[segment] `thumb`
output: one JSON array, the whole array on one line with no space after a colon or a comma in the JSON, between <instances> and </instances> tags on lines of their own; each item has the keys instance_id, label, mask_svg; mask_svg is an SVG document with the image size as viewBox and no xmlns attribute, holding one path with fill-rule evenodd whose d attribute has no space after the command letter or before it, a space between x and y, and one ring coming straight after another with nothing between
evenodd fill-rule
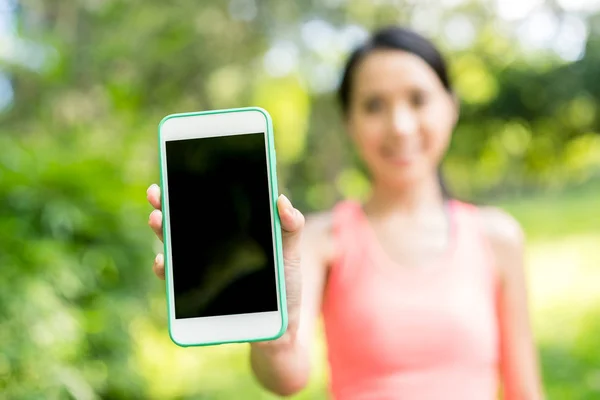
<instances>
[{"instance_id":1,"label":"thumb","mask_svg":"<svg viewBox=\"0 0 600 400\"><path fill-rule=\"evenodd\" d=\"M284 260L289 261L299 262L300 258L300 243L301 235L304 225L305 219L301 212L294 208L288 198L284 195L280 195L277 202L278 209L282 227L283 253Z\"/></svg>"}]
</instances>

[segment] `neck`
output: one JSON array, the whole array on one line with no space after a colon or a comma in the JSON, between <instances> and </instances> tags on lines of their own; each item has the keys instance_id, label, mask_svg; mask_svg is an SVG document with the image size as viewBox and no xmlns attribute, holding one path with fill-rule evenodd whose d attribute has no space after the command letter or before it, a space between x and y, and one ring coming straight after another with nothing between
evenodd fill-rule
<instances>
[{"instance_id":1,"label":"neck","mask_svg":"<svg viewBox=\"0 0 600 400\"><path fill-rule=\"evenodd\" d=\"M402 188L398 187L392 187L388 184L377 182L373 183L371 194L365 205L365 209L373 213L388 213L392 212L413 213L423 210L431 210L431 208L438 208L443 206L444 200L441 187L436 176L433 176Z\"/></svg>"}]
</instances>

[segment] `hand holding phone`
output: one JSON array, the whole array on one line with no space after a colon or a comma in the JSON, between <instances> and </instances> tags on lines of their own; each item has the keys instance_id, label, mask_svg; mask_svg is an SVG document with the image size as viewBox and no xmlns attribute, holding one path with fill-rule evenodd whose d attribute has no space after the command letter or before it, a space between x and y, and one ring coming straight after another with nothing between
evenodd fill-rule
<instances>
[{"instance_id":1,"label":"hand holding phone","mask_svg":"<svg viewBox=\"0 0 600 400\"><path fill-rule=\"evenodd\" d=\"M299 277L299 255L298 242L304 219L285 197L277 197L274 150L270 119L264 110L252 108L176 115L168 117L161 123L160 132L161 177L163 192L153 185L148 192L148 199L157 210L151 214L149 223L165 245L165 255L156 259L155 272L166 277L170 336L175 343L185 346L270 340L280 337L288 328L295 329L300 304L286 304L289 290L291 299L299 299L300 282L288 282L288 276Z\"/></svg>"},{"instance_id":2,"label":"hand holding phone","mask_svg":"<svg viewBox=\"0 0 600 400\"><path fill-rule=\"evenodd\" d=\"M277 204L278 210L281 217L282 242L286 288L286 293L288 313L288 329L286 333L295 331L298 325L301 306L300 302L301 292L300 265L301 261L300 254L300 241L304 225L304 216L299 210L295 209L286 197L281 194ZM148 224L159 240L163 241L162 209L160 187L153 183L147 190L147 200L154 209L150 214ZM155 258L152 267L154 274L160 279L165 280L164 253L158 253ZM285 210L291 210L288 214Z\"/></svg>"}]
</instances>

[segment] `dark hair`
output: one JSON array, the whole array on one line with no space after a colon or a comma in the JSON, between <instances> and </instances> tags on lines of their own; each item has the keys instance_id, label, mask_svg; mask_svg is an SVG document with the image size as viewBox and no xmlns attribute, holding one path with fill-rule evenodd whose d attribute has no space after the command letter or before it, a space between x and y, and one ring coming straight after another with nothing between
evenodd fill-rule
<instances>
[{"instance_id":1,"label":"dark hair","mask_svg":"<svg viewBox=\"0 0 600 400\"><path fill-rule=\"evenodd\" d=\"M347 115L351 100L353 81L353 76L357 67L362 60L371 53L376 50L384 49L405 51L413 54L424 60L435 72L445 88L448 92L452 92L452 87L448 76L447 65L441 54L432 42L414 31L404 28L396 26L389 26L376 31L369 40L354 50L348 59L344 71L341 83L338 90L338 98L344 115ZM438 172L438 177L443 196L448 199L452 197L445 183L440 169Z\"/></svg>"},{"instance_id":2,"label":"dark hair","mask_svg":"<svg viewBox=\"0 0 600 400\"><path fill-rule=\"evenodd\" d=\"M392 26L378 30L367 42L356 48L350 56L346 64L340 86L339 85L338 96L344 114L348 113L352 92L353 80L353 76L358 65L364 58L375 50L384 49L399 50L411 53L423 59L435 72L446 89L450 92L452 91L451 85L448 76L446 63L442 56L435 46L426 38L415 32L402 27Z\"/></svg>"}]
</instances>

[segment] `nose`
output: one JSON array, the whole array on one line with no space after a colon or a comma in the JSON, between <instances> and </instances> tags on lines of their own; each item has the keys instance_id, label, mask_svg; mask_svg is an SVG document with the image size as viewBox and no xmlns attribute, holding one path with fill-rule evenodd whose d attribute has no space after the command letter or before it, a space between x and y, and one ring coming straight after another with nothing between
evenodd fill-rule
<instances>
[{"instance_id":1,"label":"nose","mask_svg":"<svg viewBox=\"0 0 600 400\"><path fill-rule=\"evenodd\" d=\"M403 106L399 106L394 108L391 116L391 122L390 131L393 135L404 136L412 135L416 134L418 125L417 116L416 118L415 112L408 107Z\"/></svg>"}]
</instances>

